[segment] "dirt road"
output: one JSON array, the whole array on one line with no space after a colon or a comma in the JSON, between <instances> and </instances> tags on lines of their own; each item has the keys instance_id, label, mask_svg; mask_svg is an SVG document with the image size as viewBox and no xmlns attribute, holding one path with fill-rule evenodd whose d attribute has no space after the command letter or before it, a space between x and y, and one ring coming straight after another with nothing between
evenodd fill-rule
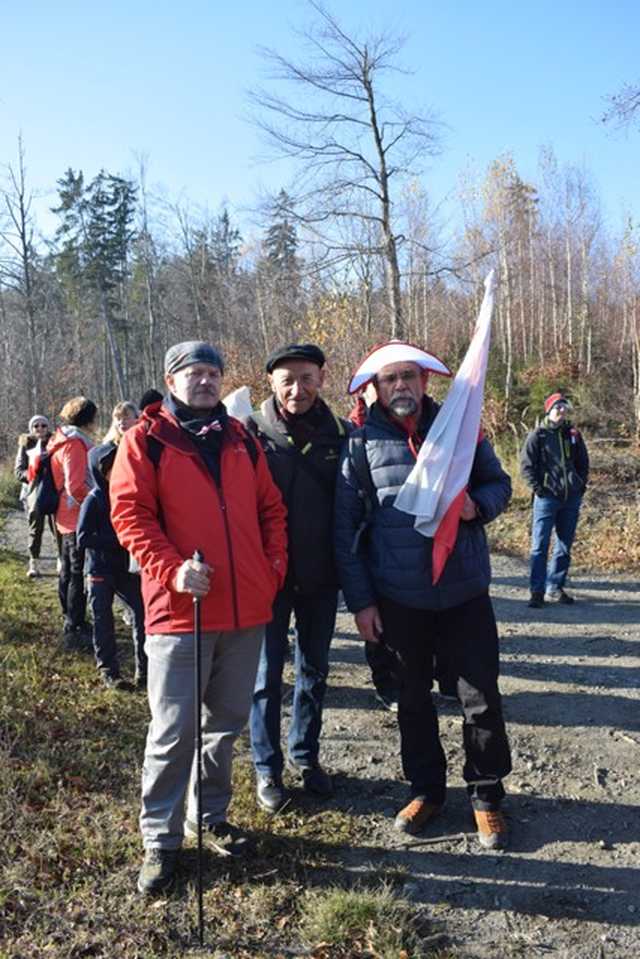
<instances>
[{"instance_id":1,"label":"dirt road","mask_svg":"<svg viewBox=\"0 0 640 959\"><path fill-rule=\"evenodd\" d=\"M632 577L576 576L571 586L578 603L572 607L552 606L540 611L527 609L525 564L513 558L494 556L494 597L501 635L503 696L515 767L507 782L508 798L505 807L513 833L509 851L489 854L476 844L462 781L461 722L456 706L443 706L440 724L450 767L450 793L444 813L414 845L403 846L390 823L407 795L401 777L395 717L375 705L361 647L348 614L340 615L333 647L331 682L323 731L323 761L337 773L334 807L350 810L362 822L366 843L340 852L340 868L359 874L396 872L402 893L429 915L436 933L441 929L458 955L475 959L551 956L566 959L636 959L640 954L640 756L639 659L640 587ZM2 538L15 549L23 547L24 517L10 513Z\"/></svg>"},{"instance_id":2,"label":"dirt road","mask_svg":"<svg viewBox=\"0 0 640 959\"><path fill-rule=\"evenodd\" d=\"M446 809L422 839L439 840L432 844L401 847L391 827L391 816L404 800L394 717L375 707L350 616L341 616L333 652L332 685L325 725L323 754L329 763L346 774L339 796L359 813L369 808L372 818L371 847L354 855L354 869L368 861L406 868L405 896L427 905L465 957L555 956L570 959L640 956L640 672L640 588L634 579L622 577L577 576L571 583L576 605L527 609L526 570L522 561L494 556L493 596L501 635L501 683L515 769L506 783L508 799L505 805L513 836L507 853L483 852L474 840L462 778L461 722L456 705L441 709L441 727L449 764L451 786Z\"/></svg>"}]
</instances>

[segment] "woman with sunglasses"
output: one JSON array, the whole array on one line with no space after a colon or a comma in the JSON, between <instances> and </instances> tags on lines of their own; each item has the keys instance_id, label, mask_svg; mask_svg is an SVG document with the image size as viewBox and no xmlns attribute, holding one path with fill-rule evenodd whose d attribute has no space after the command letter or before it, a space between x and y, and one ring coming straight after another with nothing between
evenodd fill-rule
<instances>
[{"instance_id":1,"label":"woman with sunglasses","mask_svg":"<svg viewBox=\"0 0 640 959\"><path fill-rule=\"evenodd\" d=\"M52 434L49 421L44 415L35 415L29 421L28 432L19 437L15 466L15 475L22 485L20 497L27 515L29 536L28 546L29 558L27 574L30 578L38 577L40 573L38 562L40 555L43 532L46 518L30 508L27 498L29 465L39 453L45 449L48 441ZM53 517L49 517L49 526L57 544L57 537L53 521Z\"/></svg>"}]
</instances>

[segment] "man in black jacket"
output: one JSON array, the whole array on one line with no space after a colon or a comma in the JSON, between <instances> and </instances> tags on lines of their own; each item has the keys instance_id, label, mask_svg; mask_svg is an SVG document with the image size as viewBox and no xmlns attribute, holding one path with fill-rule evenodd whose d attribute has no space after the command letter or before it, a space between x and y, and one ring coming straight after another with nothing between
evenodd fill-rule
<instances>
[{"instance_id":1,"label":"man in black jacket","mask_svg":"<svg viewBox=\"0 0 640 959\"><path fill-rule=\"evenodd\" d=\"M528 435L521 457L521 472L533 492L532 539L530 561L530 608L542 608L545 600L573 605L574 599L563 590L570 563L571 550L577 526L582 499L588 482L589 460L586 446L580 433L567 419L570 403L561 392L554 392L544 402L545 417L539 427ZM547 569L547 559L551 535L555 529L556 537L550 564Z\"/></svg>"},{"instance_id":2,"label":"man in black jacket","mask_svg":"<svg viewBox=\"0 0 640 959\"><path fill-rule=\"evenodd\" d=\"M325 356L315 344L292 344L273 352L265 365L273 395L245 423L264 448L274 481L279 488L287 508L289 564L286 582L274 601L272 621L267 627L256 680L250 722L252 749L257 775L257 801L264 810L275 814L287 798L282 781L284 758L281 746L281 687L291 614L296 615L295 684L291 724L288 739L288 765L301 776L305 790L323 798L332 795L332 779L319 763L319 739L328 668L329 648L335 624L338 584L334 560L333 526L334 492L341 446L350 426L334 414L319 395L323 385Z\"/></svg>"}]
</instances>

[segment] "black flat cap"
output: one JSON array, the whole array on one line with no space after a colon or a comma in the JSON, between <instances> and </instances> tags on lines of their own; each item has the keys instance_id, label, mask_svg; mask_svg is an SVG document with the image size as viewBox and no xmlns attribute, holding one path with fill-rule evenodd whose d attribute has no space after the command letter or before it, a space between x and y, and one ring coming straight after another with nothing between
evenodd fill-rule
<instances>
[{"instance_id":1,"label":"black flat cap","mask_svg":"<svg viewBox=\"0 0 640 959\"><path fill-rule=\"evenodd\" d=\"M266 371L270 374L282 362L288 360L300 360L310 362L315 364L321 368L325 365L325 357L323 351L318 347L312 344L290 344L274 351L268 358L266 364Z\"/></svg>"}]
</instances>

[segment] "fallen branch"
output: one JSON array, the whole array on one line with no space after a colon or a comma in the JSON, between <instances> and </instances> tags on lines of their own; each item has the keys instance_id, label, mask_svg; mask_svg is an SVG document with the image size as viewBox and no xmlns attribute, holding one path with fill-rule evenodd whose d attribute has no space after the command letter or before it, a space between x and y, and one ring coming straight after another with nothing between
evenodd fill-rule
<instances>
[{"instance_id":1,"label":"fallen branch","mask_svg":"<svg viewBox=\"0 0 640 959\"><path fill-rule=\"evenodd\" d=\"M415 846L433 845L462 839L466 840L469 836L474 834L463 832L442 836L426 838L421 840L399 843L398 846L408 848Z\"/></svg>"}]
</instances>

